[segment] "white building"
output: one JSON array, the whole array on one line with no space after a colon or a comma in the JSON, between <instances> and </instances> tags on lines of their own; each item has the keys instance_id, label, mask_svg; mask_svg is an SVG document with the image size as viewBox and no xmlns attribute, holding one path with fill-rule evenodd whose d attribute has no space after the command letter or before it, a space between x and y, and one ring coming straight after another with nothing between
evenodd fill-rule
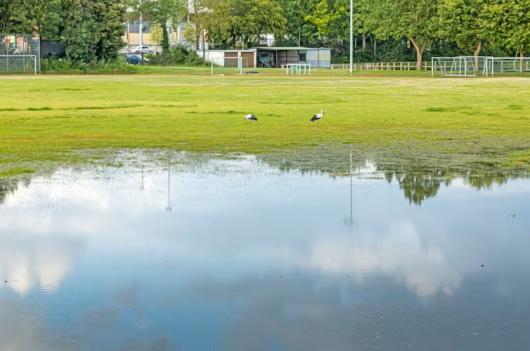
<instances>
[{"instance_id":1,"label":"white building","mask_svg":"<svg viewBox=\"0 0 530 351\"><path fill-rule=\"evenodd\" d=\"M123 39L126 44L128 49L134 48L140 45L146 45L154 48L158 52L162 51L160 45L161 45L162 33L161 29L154 26L151 21L143 19L140 17L125 23L125 33ZM186 30L193 30L195 25L191 19L195 11L194 12L193 0L188 0L188 15L176 25L169 23L167 28L170 46L174 47L179 46L194 48L195 43L191 43L186 40ZM128 12L133 12L133 9L129 9Z\"/></svg>"}]
</instances>

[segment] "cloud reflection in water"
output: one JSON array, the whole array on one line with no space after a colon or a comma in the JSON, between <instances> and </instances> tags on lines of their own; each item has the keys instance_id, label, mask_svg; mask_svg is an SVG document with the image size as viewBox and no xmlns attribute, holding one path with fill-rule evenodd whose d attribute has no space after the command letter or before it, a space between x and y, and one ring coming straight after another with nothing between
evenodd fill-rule
<instances>
[{"instance_id":1,"label":"cloud reflection in water","mask_svg":"<svg viewBox=\"0 0 530 351\"><path fill-rule=\"evenodd\" d=\"M170 178L162 168L148 167L141 173L136 169L109 169L96 172L61 170L50 178L38 177L6 196L0 208L0 274L21 297L33 290L45 291L75 306L63 311L69 316L46 321L62 333L73 320L79 328L71 333L97 349L109 334L119 337L114 346L134 349L134 345L200 349L210 340L217 340L224 349L271 349L314 349L355 347L368 350L381 333L386 332L388 342L399 340L401 346L420 336L412 330L402 330L404 323L413 324L427 336L442 323L451 324L454 316L444 314L443 304L452 301L461 311L461 327L468 333L476 306L468 294L478 283L487 285L481 296L490 303L514 296L520 283L504 274L519 266L520 272L528 271L530 263L525 252L529 239L522 234L530 225L528 217L520 216L516 221L506 221L508 212L528 213L529 182L511 182L485 193L469 189L459 182L453 186L442 184L433 198L419 207L406 202L397 183L387 184L384 179L366 177L354 179L354 226L344 226L344 216L349 213L349 179L278 171L249 158L241 160L208 162L190 167L176 165ZM495 309L485 311L485 324L495 325ZM79 283L84 289L74 291L67 281ZM170 187L172 212L165 212ZM383 322L380 317L394 317L394 322ZM420 304L432 304L432 311ZM479 266L486 261L487 272Z\"/></svg>"}]
</instances>

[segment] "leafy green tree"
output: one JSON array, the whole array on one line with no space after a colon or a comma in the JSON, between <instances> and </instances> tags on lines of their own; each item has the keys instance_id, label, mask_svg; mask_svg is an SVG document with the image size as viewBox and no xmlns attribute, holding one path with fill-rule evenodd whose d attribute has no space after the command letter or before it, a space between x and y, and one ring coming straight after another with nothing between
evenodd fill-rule
<instances>
[{"instance_id":1,"label":"leafy green tree","mask_svg":"<svg viewBox=\"0 0 530 351\"><path fill-rule=\"evenodd\" d=\"M275 34L277 37L285 35L286 21L281 7L277 0L237 0L215 1L207 0L202 13L204 28L208 30L208 37L215 42L219 42L226 47L235 47L239 45L244 48L259 44L260 36L264 34Z\"/></svg>"},{"instance_id":2,"label":"leafy green tree","mask_svg":"<svg viewBox=\"0 0 530 351\"><path fill-rule=\"evenodd\" d=\"M15 4L16 3L12 0L0 0L0 33L7 33L12 31L13 24L12 20L13 8Z\"/></svg>"},{"instance_id":3,"label":"leafy green tree","mask_svg":"<svg viewBox=\"0 0 530 351\"><path fill-rule=\"evenodd\" d=\"M92 15L93 11L93 3L89 0L62 0L62 22L64 26L61 35L61 41L66 45L66 56L71 60L77 62L91 62L96 61L96 52L95 47L98 36L97 32L98 26Z\"/></svg>"},{"instance_id":4,"label":"leafy green tree","mask_svg":"<svg viewBox=\"0 0 530 351\"><path fill-rule=\"evenodd\" d=\"M504 0L497 4L493 5L489 7L491 21L496 27L498 31L498 40L502 46L513 52L521 57L520 66L520 71L523 72L523 59L526 53L530 52L530 1L526 0Z\"/></svg>"},{"instance_id":5,"label":"leafy green tree","mask_svg":"<svg viewBox=\"0 0 530 351\"><path fill-rule=\"evenodd\" d=\"M62 22L64 26L61 32L61 40L66 46L66 54L69 59L76 62L83 62L88 63L100 60L111 60L117 57L118 50L124 46L122 39L124 32L124 28L123 24L124 20L125 10L124 2L117 0L62 0Z\"/></svg>"},{"instance_id":6,"label":"leafy green tree","mask_svg":"<svg viewBox=\"0 0 530 351\"><path fill-rule=\"evenodd\" d=\"M286 19L286 30L285 35L277 38L278 45L295 46L309 46L315 43L318 37L316 26L307 20L307 16L311 15L315 8L318 0L277 0L283 11L284 16Z\"/></svg>"},{"instance_id":7,"label":"leafy green tree","mask_svg":"<svg viewBox=\"0 0 530 351\"><path fill-rule=\"evenodd\" d=\"M184 12L185 7L183 0L143 0L141 8L139 5L139 10L143 12L144 16L151 19L152 22L159 25L162 31L162 36L161 45L163 50L168 50L170 46L169 41L168 27L170 23L173 25L177 24Z\"/></svg>"},{"instance_id":8,"label":"leafy green tree","mask_svg":"<svg viewBox=\"0 0 530 351\"><path fill-rule=\"evenodd\" d=\"M491 19L488 13L488 7L498 2L498 0L444 0L441 2L439 15L440 23L439 31L441 38L450 41L454 40L461 49L468 50L472 50L475 57L477 68L478 66L478 58L486 42L492 42L495 31L492 27Z\"/></svg>"},{"instance_id":9,"label":"leafy green tree","mask_svg":"<svg viewBox=\"0 0 530 351\"><path fill-rule=\"evenodd\" d=\"M220 4L218 4L213 0L194 0L187 6L185 6L185 16L188 20L188 24L185 29L184 35L187 41L194 43L197 51L199 50L201 41L206 41L205 32L207 27L212 28L216 27L218 29L222 27L220 24L224 24L223 29L228 30L227 24L228 20L220 15L226 13L225 11L219 11ZM212 16L214 5L217 5L217 17ZM218 34L222 33L221 29Z\"/></svg>"},{"instance_id":10,"label":"leafy green tree","mask_svg":"<svg viewBox=\"0 0 530 351\"><path fill-rule=\"evenodd\" d=\"M111 60L116 58L119 50L123 48L125 44L122 38L125 30L123 24L125 20L125 5L123 1L117 0L94 0L94 11L93 16L98 28L97 32L96 51L96 56L98 60Z\"/></svg>"},{"instance_id":11,"label":"leafy green tree","mask_svg":"<svg viewBox=\"0 0 530 351\"><path fill-rule=\"evenodd\" d=\"M60 0L19 0L16 4L13 16L19 22L24 33L37 33L42 39L56 37L60 19L59 12L60 14L61 4Z\"/></svg>"},{"instance_id":12,"label":"leafy green tree","mask_svg":"<svg viewBox=\"0 0 530 351\"><path fill-rule=\"evenodd\" d=\"M319 0L311 13L305 16L305 20L315 26L315 28L321 43L332 46L339 46L349 39L349 1L339 0Z\"/></svg>"},{"instance_id":13,"label":"leafy green tree","mask_svg":"<svg viewBox=\"0 0 530 351\"><path fill-rule=\"evenodd\" d=\"M416 54L416 68L420 70L425 49L429 47L437 35L437 23L436 18L440 0L357 0L361 11L360 16L365 26L378 38L384 40L391 38L399 39L404 38L408 39L414 47Z\"/></svg>"}]
</instances>

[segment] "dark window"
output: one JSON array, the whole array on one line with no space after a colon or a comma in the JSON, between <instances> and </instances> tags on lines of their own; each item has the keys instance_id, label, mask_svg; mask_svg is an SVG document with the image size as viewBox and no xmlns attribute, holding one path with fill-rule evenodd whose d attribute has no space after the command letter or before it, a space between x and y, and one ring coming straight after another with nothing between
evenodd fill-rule
<instances>
[{"instance_id":1,"label":"dark window","mask_svg":"<svg viewBox=\"0 0 530 351\"><path fill-rule=\"evenodd\" d=\"M140 22L138 21L131 21L133 22L129 22L129 33L139 33L140 26ZM151 31L151 26L150 22L146 21L144 21L143 24L143 32L146 33L150 33Z\"/></svg>"}]
</instances>

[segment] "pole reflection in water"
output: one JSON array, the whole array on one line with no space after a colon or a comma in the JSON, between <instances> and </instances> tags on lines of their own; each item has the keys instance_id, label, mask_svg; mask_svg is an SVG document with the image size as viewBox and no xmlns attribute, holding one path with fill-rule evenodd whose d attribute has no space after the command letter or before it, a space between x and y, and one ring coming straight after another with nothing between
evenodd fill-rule
<instances>
[{"instance_id":1,"label":"pole reflection in water","mask_svg":"<svg viewBox=\"0 0 530 351\"><path fill-rule=\"evenodd\" d=\"M351 150L349 154L349 181L350 191L349 196L350 194L349 203L349 217L344 220L346 225L352 226L354 225L353 208L353 150Z\"/></svg>"},{"instance_id":2,"label":"pole reflection in water","mask_svg":"<svg viewBox=\"0 0 530 351\"><path fill-rule=\"evenodd\" d=\"M141 168L141 181L140 190L144 191L144 166L142 163Z\"/></svg>"},{"instance_id":3,"label":"pole reflection in water","mask_svg":"<svg viewBox=\"0 0 530 351\"><path fill-rule=\"evenodd\" d=\"M167 205L165 209L167 213L172 211L171 196L171 168L169 156L168 155L167 170Z\"/></svg>"}]
</instances>

